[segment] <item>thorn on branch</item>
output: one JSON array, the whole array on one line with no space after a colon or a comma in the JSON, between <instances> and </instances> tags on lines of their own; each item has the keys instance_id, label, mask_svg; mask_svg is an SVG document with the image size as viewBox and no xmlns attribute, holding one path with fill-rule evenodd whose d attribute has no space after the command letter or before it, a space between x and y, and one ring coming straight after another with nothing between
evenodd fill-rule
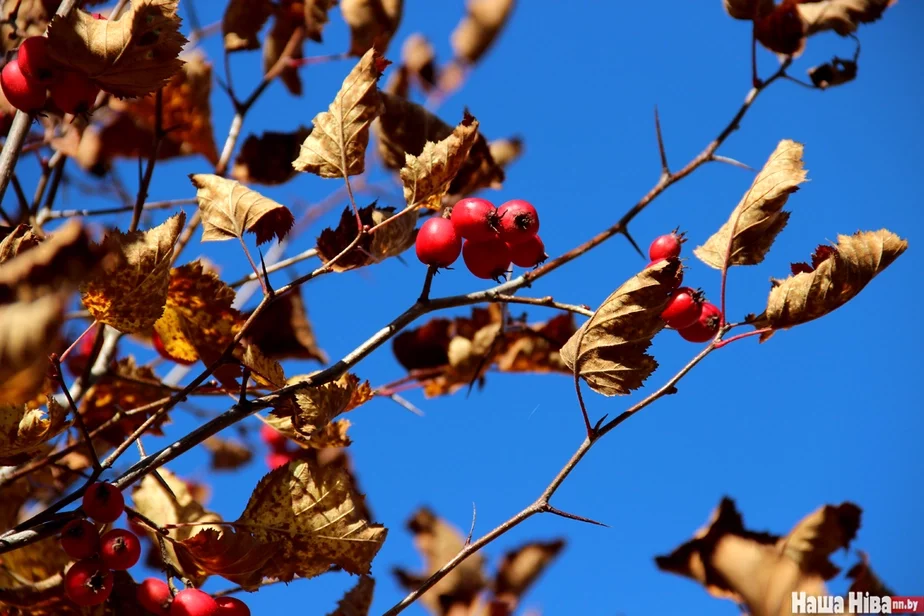
<instances>
[{"instance_id":1,"label":"thorn on branch","mask_svg":"<svg viewBox=\"0 0 924 616\"><path fill-rule=\"evenodd\" d=\"M718 162L728 164L732 166L744 169L752 172L756 171L755 169L746 164L736 160L729 157L722 156L713 154L709 159L709 161L714 162Z\"/></svg>"},{"instance_id":2,"label":"thorn on branch","mask_svg":"<svg viewBox=\"0 0 924 616\"><path fill-rule=\"evenodd\" d=\"M471 525L470 530L468 534L465 542L465 546L471 545L472 539L474 532L477 512L475 502L473 502L473 511Z\"/></svg>"},{"instance_id":3,"label":"thorn on branch","mask_svg":"<svg viewBox=\"0 0 924 616\"><path fill-rule=\"evenodd\" d=\"M657 138L661 165L661 173L662 181L669 179L671 175L667 159L660 122L658 109L656 105L654 111Z\"/></svg>"},{"instance_id":4,"label":"thorn on branch","mask_svg":"<svg viewBox=\"0 0 924 616\"><path fill-rule=\"evenodd\" d=\"M638 244L630 234L627 226L622 229L621 233L626 237L630 244L635 250L642 258L647 260L647 257Z\"/></svg>"},{"instance_id":5,"label":"thorn on branch","mask_svg":"<svg viewBox=\"0 0 924 616\"><path fill-rule=\"evenodd\" d=\"M607 528L610 528L610 526L601 522L585 517L563 511L556 508L547 503L540 506L539 510L546 513L550 513L561 517Z\"/></svg>"}]
</instances>

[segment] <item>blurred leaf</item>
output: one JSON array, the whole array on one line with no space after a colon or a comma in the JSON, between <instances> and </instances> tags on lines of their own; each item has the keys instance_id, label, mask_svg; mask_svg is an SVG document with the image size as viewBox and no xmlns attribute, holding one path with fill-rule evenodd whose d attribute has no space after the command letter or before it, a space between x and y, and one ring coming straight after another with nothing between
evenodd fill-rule
<instances>
[{"instance_id":1,"label":"blurred leaf","mask_svg":"<svg viewBox=\"0 0 924 616\"><path fill-rule=\"evenodd\" d=\"M247 446L239 442L214 436L205 440L202 444L210 452L210 468L214 470L234 470L249 463L252 458L252 453Z\"/></svg>"},{"instance_id":2,"label":"blurred leaf","mask_svg":"<svg viewBox=\"0 0 924 616\"><path fill-rule=\"evenodd\" d=\"M406 38L402 48L402 66L406 71L408 76L413 76L424 91L429 92L435 87L437 79L437 70L435 60L435 51L433 46L426 36L420 33L414 33Z\"/></svg>"},{"instance_id":3,"label":"blurred leaf","mask_svg":"<svg viewBox=\"0 0 924 616\"><path fill-rule=\"evenodd\" d=\"M363 575L352 589L348 591L338 603L338 607L335 611L328 614L328 616L367 616L372 602L375 580L369 576Z\"/></svg>"},{"instance_id":4,"label":"blurred leaf","mask_svg":"<svg viewBox=\"0 0 924 616\"><path fill-rule=\"evenodd\" d=\"M546 542L538 541L527 543L513 550L506 552L498 565L498 570L493 587L495 597L502 600L511 614L514 612L523 596L564 548L565 542L562 538Z\"/></svg>"},{"instance_id":5,"label":"blurred leaf","mask_svg":"<svg viewBox=\"0 0 924 616\"><path fill-rule=\"evenodd\" d=\"M306 29L306 34L308 38L318 43L322 42L322 34L324 26L329 22L329 12L338 0L304 0L304 10Z\"/></svg>"},{"instance_id":6,"label":"blurred leaf","mask_svg":"<svg viewBox=\"0 0 924 616\"><path fill-rule=\"evenodd\" d=\"M854 80L857 76L858 66L856 60L843 59L835 57L831 62L822 64L808 69L808 75L814 86L824 89L845 84Z\"/></svg>"},{"instance_id":7,"label":"blurred leaf","mask_svg":"<svg viewBox=\"0 0 924 616\"><path fill-rule=\"evenodd\" d=\"M259 49L260 45L258 34L269 18L273 11L272 0L230 0L225 10L222 21L222 30L224 38L224 47L227 52Z\"/></svg>"},{"instance_id":8,"label":"blurred leaf","mask_svg":"<svg viewBox=\"0 0 924 616\"><path fill-rule=\"evenodd\" d=\"M852 503L846 502L836 506L826 504L804 518L792 529L788 535L780 540L779 545L781 552L797 563L805 573L818 573L824 580L830 580L838 574L840 569L831 563L828 557L835 551L848 548L850 543L855 537L860 525L862 510Z\"/></svg>"},{"instance_id":9,"label":"blurred leaf","mask_svg":"<svg viewBox=\"0 0 924 616\"><path fill-rule=\"evenodd\" d=\"M248 136L237 157L231 171L231 177L245 184L256 183L267 185L280 185L295 177L296 172L291 163L299 154L301 144L311 132L310 128L300 127L297 131L287 133L267 131L259 136L253 135Z\"/></svg>"},{"instance_id":10,"label":"blurred leaf","mask_svg":"<svg viewBox=\"0 0 924 616\"><path fill-rule=\"evenodd\" d=\"M294 222L294 217L288 208L244 186L238 182L212 174L191 174L190 178L197 191L197 198L202 218L203 231L202 242L223 241L242 237L244 232L248 231L255 234L258 244L266 243L274 237L281 241L290 230Z\"/></svg>"},{"instance_id":11,"label":"blurred leaf","mask_svg":"<svg viewBox=\"0 0 924 616\"><path fill-rule=\"evenodd\" d=\"M511 14L515 4L515 0L467 0L467 14L452 33L451 40L452 47L456 57L469 64L474 64L479 61L495 42L498 36L506 24Z\"/></svg>"},{"instance_id":12,"label":"blurred leaf","mask_svg":"<svg viewBox=\"0 0 924 616\"><path fill-rule=\"evenodd\" d=\"M22 301L12 304L0 305L0 404L18 405L26 403L41 391L49 365L49 354L58 348L60 326L63 322L67 299L64 294L56 293L43 296L33 301Z\"/></svg>"},{"instance_id":13,"label":"blurred leaf","mask_svg":"<svg viewBox=\"0 0 924 616\"><path fill-rule=\"evenodd\" d=\"M67 410L56 403L50 396L47 400L47 412L37 408L30 408L31 405L0 404L0 466L14 464L11 460L21 455L34 451L44 443L61 433L67 426Z\"/></svg>"},{"instance_id":14,"label":"blurred leaf","mask_svg":"<svg viewBox=\"0 0 924 616\"><path fill-rule=\"evenodd\" d=\"M805 43L805 24L800 16L798 0L783 0L783 2L775 7L773 11L766 15L757 19L754 23L754 34L756 38L763 46L772 51L785 56L797 56L802 53Z\"/></svg>"},{"instance_id":15,"label":"blurred leaf","mask_svg":"<svg viewBox=\"0 0 924 616\"><path fill-rule=\"evenodd\" d=\"M374 47L381 53L385 52L392 37L398 28L402 17L403 0L340 0L341 13L351 32L350 54L356 56L362 56Z\"/></svg>"},{"instance_id":16,"label":"blurred leaf","mask_svg":"<svg viewBox=\"0 0 924 616\"><path fill-rule=\"evenodd\" d=\"M5 55L17 48L21 41L21 37L36 36L44 34L45 30L57 7L56 3L48 2L48 0L1 0L0 5L0 10L3 17L0 27L0 50Z\"/></svg>"},{"instance_id":17,"label":"blurred leaf","mask_svg":"<svg viewBox=\"0 0 924 616\"><path fill-rule=\"evenodd\" d=\"M441 210L443 198L467 158L478 135L478 121L466 112L462 122L454 129L450 135L438 142L427 142L419 156L407 154L405 166L400 170L400 177L403 183L405 200L408 206L421 206L435 210Z\"/></svg>"},{"instance_id":18,"label":"blurred leaf","mask_svg":"<svg viewBox=\"0 0 924 616\"><path fill-rule=\"evenodd\" d=\"M885 10L897 2L895 0L824 0L799 4L798 9L802 19L806 25L806 36L825 31L832 30L841 36L845 36L854 32L860 24L873 22L879 19Z\"/></svg>"},{"instance_id":19,"label":"blurred leaf","mask_svg":"<svg viewBox=\"0 0 924 616\"><path fill-rule=\"evenodd\" d=\"M303 57L304 23L301 16L295 17L289 10L278 10L272 26L263 44L263 70L264 74L268 73L281 58L293 36L297 37L290 55L291 59L299 59ZM300 96L302 92L302 81L297 67L289 65L282 68L279 78L289 92L295 96Z\"/></svg>"},{"instance_id":20,"label":"blurred leaf","mask_svg":"<svg viewBox=\"0 0 924 616\"><path fill-rule=\"evenodd\" d=\"M39 245L41 240L32 230L31 226L24 224L18 224L0 243L0 264L1 264L26 251Z\"/></svg>"},{"instance_id":21,"label":"blurred leaf","mask_svg":"<svg viewBox=\"0 0 924 616\"><path fill-rule=\"evenodd\" d=\"M285 359L310 359L323 363L329 361L326 353L319 347L305 307L301 291L297 290L275 300L256 319L247 330L246 337L260 348L267 357L278 360ZM249 318L250 312L244 317Z\"/></svg>"},{"instance_id":22,"label":"blurred leaf","mask_svg":"<svg viewBox=\"0 0 924 616\"><path fill-rule=\"evenodd\" d=\"M873 596L895 596L897 593L886 585L876 574L869 565L869 560L868 556L865 552L857 551L860 561L848 570L846 577L852 581L847 593L855 592L858 593L868 593Z\"/></svg>"},{"instance_id":23,"label":"blurred leaf","mask_svg":"<svg viewBox=\"0 0 924 616\"><path fill-rule=\"evenodd\" d=\"M770 13L774 7L774 0L724 0L724 6L727 13L732 17L736 19L745 20L749 21L759 17L763 17Z\"/></svg>"},{"instance_id":24,"label":"blurred leaf","mask_svg":"<svg viewBox=\"0 0 924 616\"><path fill-rule=\"evenodd\" d=\"M489 143L489 151L496 164L503 169L521 157L524 147L522 138L517 137L513 137L508 139L497 139Z\"/></svg>"}]
</instances>

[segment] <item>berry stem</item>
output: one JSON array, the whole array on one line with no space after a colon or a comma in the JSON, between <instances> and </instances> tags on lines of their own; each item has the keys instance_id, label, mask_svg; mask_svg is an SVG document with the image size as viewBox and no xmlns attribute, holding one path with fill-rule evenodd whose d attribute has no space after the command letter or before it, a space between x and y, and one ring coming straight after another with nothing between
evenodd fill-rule
<instances>
[{"instance_id":1,"label":"berry stem","mask_svg":"<svg viewBox=\"0 0 924 616\"><path fill-rule=\"evenodd\" d=\"M736 335L730 338L717 341L714 348L718 349L722 348L736 341L754 336L772 332L774 328L768 327L766 328L760 329Z\"/></svg>"},{"instance_id":2,"label":"berry stem","mask_svg":"<svg viewBox=\"0 0 924 616\"><path fill-rule=\"evenodd\" d=\"M429 296L431 289L433 278L437 271L438 267L434 265L428 267L421 293L417 301L418 304L425 304L429 302Z\"/></svg>"}]
</instances>

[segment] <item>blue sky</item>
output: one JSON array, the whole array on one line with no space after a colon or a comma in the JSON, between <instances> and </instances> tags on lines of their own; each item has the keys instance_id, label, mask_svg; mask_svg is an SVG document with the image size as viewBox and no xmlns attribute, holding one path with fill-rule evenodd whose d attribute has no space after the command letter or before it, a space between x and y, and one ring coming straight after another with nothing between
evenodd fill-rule
<instances>
[{"instance_id":1,"label":"blue sky","mask_svg":"<svg viewBox=\"0 0 924 616\"><path fill-rule=\"evenodd\" d=\"M764 94L720 152L759 168L781 138L803 141L810 181L790 200L791 220L763 264L730 273L730 318L763 308L770 276L785 276L790 262L804 260L817 244L857 230L887 227L910 241L910 250L849 305L819 321L777 335L763 346L749 339L714 354L680 384L679 395L666 398L614 431L593 450L552 501L557 507L607 522L609 530L550 517L533 518L485 550L492 563L506 550L530 539L567 538L568 547L524 601L548 614L629 615L644 613L737 614L735 605L712 598L691 581L659 572L652 559L690 538L724 494L735 498L750 528L782 533L821 504L853 500L865 510L856 546L868 552L876 571L901 594L923 594L924 512L919 481L924 458L920 443L924 422L914 383L920 375L923 332L915 303L922 300L914 278L921 270L919 188L916 181L924 155L924 128L920 108L924 87L914 76L924 58L916 26L924 22L924 5L906 0L891 8L883 21L860 29L863 46L858 81L823 93L781 81ZM702 149L730 119L750 86L749 25L726 17L721 2L626 3L521 1L507 30L464 87L441 106L440 116L454 125L468 106L489 138L523 135L526 155L511 168L503 191L485 195L499 203L510 198L527 198L539 208L548 253L561 254L612 223L654 184L660 171L651 110L658 104L669 160L676 169ZM583 428L569 377L490 375L484 391L426 400L416 391L406 396L427 413L422 419L387 401L374 401L353 413L352 448L360 482L377 517L391 532L372 569L378 581L372 613L380 613L404 596L388 573L395 564L413 568L420 564L403 521L424 503L458 526L468 528L475 502L479 536L533 500L581 442ZM320 343L333 359L341 357L415 300L426 270L408 253L407 265L395 259L357 272L327 276L310 283L304 292ZM641 244L679 225L697 246L721 225L752 181L750 171L711 164L671 189L639 217L631 229ZM526 294L595 306L644 264L623 239L616 238L538 282ZM304 69L305 97L296 99L275 83L248 116L243 133L292 129L326 108L351 64L340 62ZM255 462L235 474L210 474L205 451L196 450L169 466L179 474L212 484L211 508L234 520L265 470L259 445ZM258 615L300 604L308 614L326 614L353 580L343 573L266 589L246 599ZM405 17L388 56L397 61L402 39L420 30L434 41L440 60L450 57L449 34L463 12L462 0L405 0ZM193 196L186 173L211 171L204 158L157 165L151 200ZM658 337L652 349L661 366L649 382L660 385L699 350L668 332ZM336 181L305 176L264 193L286 204L317 201L339 187ZM852 41L825 35L813 38L791 73L804 78L806 68L853 51ZM227 281L247 272L247 262L233 243L204 246L195 241L183 258L205 255L220 261ZM404 374L385 346L356 368L357 374L380 385ZM486 286L460 269L436 278L435 296L470 291ZM259 53L234 56L234 82L244 94L258 78ZM322 47L308 48L308 56L345 50L348 32L335 10ZM719 275L693 259L686 281L718 298ZM638 398L614 399L585 394L591 415L616 415ZM231 118L230 104L217 87L212 98L219 147ZM61 207L103 207L102 203L69 189ZM201 0L196 4L203 24L217 21L222 3ZM171 435L176 437L197 420L178 411ZM293 243L291 255L311 246L320 224ZM203 44L221 74L219 36ZM775 56L760 51L761 74L775 70ZM553 311L529 309L531 320L545 320ZM856 558L839 552L835 562L849 566ZM135 162L127 162L122 177L135 178ZM287 364L290 375L313 367ZM150 437L147 450L167 443ZM217 577L206 588L226 587Z\"/></svg>"}]
</instances>

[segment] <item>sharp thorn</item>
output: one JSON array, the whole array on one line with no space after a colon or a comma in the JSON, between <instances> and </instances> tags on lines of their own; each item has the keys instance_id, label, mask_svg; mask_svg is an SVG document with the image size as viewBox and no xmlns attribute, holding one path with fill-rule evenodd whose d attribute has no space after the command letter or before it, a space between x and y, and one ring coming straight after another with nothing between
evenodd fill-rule
<instances>
[{"instance_id":1,"label":"sharp thorn","mask_svg":"<svg viewBox=\"0 0 924 616\"><path fill-rule=\"evenodd\" d=\"M755 169L741 162L731 158L723 156L717 155L713 155L711 159L713 161L727 164L747 170L751 171L755 171Z\"/></svg>"},{"instance_id":2,"label":"sharp thorn","mask_svg":"<svg viewBox=\"0 0 924 616\"><path fill-rule=\"evenodd\" d=\"M648 260L645 254L634 239L630 234L627 228L622 231L622 233L626 238L635 250L642 258Z\"/></svg>"},{"instance_id":3,"label":"sharp thorn","mask_svg":"<svg viewBox=\"0 0 924 616\"><path fill-rule=\"evenodd\" d=\"M603 527L609 528L609 525L603 523L589 518L566 512L558 509L550 505L544 505L543 511L569 519Z\"/></svg>"},{"instance_id":4,"label":"sharp thorn","mask_svg":"<svg viewBox=\"0 0 924 616\"><path fill-rule=\"evenodd\" d=\"M654 114L659 151L662 173L663 177L670 177L670 172L666 156L666 154L660 122L658 108L655 106Z\"/></svg>"}]
</instances>

